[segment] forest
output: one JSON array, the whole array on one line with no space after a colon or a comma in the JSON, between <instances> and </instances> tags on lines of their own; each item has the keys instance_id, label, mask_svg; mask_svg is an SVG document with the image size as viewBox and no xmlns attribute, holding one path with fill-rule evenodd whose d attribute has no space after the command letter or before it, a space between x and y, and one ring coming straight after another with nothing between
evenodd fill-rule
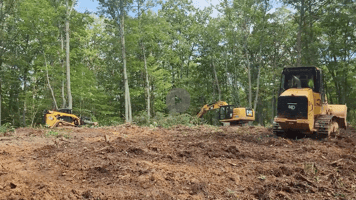
<instances>
[{"instance_id":1,"label":"forest","mask_svg":"<svg viewBox=\"0 0 356 200\"><path fill-rule=\"evenodd\" d=\"M113 125L128 122L138 123L147 120L169 115L166 103L166 96L172 88L182 88L190 93L190 106L185 115L195 116L203 105L217 101L221 99L231 104L256 109L256 124L270 126L276 113L276 108L282 68L287 67L317 66L323 70L327 98L329 103L338 104L348 104L348 122L356 125L356 43L356 0L280 0L283 6L273 9L277 1L263 0L221 0L218 5L198 9L191 0L99 0L98 13L79 12L72 8L79 2L75 0L0 0L0 122L2 126L23 127L36 126L42 122L43 110L65 108L73 109L73 113L83 116L88 116L102 125ZM212 13L215 8L219 13L217 17L212 17Z\"/></svg>"}]
</instances>

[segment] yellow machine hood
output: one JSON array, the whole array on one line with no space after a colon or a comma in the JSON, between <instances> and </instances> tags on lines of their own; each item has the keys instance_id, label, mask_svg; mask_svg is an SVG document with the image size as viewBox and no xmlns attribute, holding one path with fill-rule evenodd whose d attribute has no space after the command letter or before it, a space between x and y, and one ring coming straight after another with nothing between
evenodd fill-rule
<instances>
[{"instance_id":1,"label":"yellow machine hood","mask_svg":"<svg viewBox=\"0 0 356 200\"><path fill-rule=\"evenodd\" d=\"M280 96L304 96L308 97L308 96L312 95L313 92L312 89L308 88L291 88L283 92Z\"/></svg>"}]
</instances>

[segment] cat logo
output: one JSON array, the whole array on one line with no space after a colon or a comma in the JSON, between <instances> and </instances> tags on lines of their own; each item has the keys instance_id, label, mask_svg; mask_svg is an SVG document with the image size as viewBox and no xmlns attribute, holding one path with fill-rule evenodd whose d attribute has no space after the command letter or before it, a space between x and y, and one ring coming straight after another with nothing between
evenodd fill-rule
<instances>
[{"instance_id":1,"label":"cat logo","mask_svg":"<svg viewBox=\"0 0 356 200\"><path fill-rule=\"evenodd\" d=\"M250 109L246 109L246 116L253 117L253 111Z\"/></svg>"}]
</instances>

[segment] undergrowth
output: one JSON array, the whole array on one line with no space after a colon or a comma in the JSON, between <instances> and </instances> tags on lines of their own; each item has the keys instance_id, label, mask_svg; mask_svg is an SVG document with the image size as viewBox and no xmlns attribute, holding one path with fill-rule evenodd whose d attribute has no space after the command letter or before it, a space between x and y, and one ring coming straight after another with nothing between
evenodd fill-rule
<instances>
[{"instance_id":1,"label":"undergrowth","mask_svg":"<svg viewBox=\"0 0 356 200\"><path fill-rule=\"evenodd\" d=\"M60 133L56 131L51 130L44 135L47 137L63 137L67 139L68 139L71 137L67 134Z\"/></svg>"},{"instance_id":2,"label":"undergrowth","mask_svg":"<svg viewBox=\"0 0 356 200\"><path fill-rule=\"evenodd\" d=\"M142 112L142 113L134 117L133 121L138 125L143 126L151 126L155 127L159 126L167 128L170 127L177 125L193 126L202 124L202 121L198 118L194 116L192 116L188 114L170 114L166 115L157 111L156 115L149 120L146 112Z\"/></svg>"},{"instance_id":3,"label":"undergrowth","mask_svg":"<svg viewBox=\"0 0 356 200\"><path fill-rule=\"evenodd\" d=\"M6 135L6 133L13 132L15 131L15 128L9 123L7 123L0 126L0 135Z\"/></svg>"}]
</instances>

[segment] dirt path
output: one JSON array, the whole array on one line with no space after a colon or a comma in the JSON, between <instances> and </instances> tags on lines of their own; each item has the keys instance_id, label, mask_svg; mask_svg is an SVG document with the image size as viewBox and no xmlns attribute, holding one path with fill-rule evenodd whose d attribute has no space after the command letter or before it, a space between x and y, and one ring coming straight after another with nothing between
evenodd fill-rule
<instances>
[{"instance_id":1,"label":"dirt path","mask_svg":"<svg viewBox=\"0 0 356 200\"><path fill-rule=\"evenodd\" d=\"M191 127L177 127L170 129L137 127L124 125L119 127L83 128L51 131L47 129L18 129L10 136L0 138L0 199L165 199L356 199L356 132L351 130L344 132L340 138L322 141L310 139L291 140L272 136L271 130L261 127L230 127L212 128L207 126Z\"/></svg>"}]
</instances>

